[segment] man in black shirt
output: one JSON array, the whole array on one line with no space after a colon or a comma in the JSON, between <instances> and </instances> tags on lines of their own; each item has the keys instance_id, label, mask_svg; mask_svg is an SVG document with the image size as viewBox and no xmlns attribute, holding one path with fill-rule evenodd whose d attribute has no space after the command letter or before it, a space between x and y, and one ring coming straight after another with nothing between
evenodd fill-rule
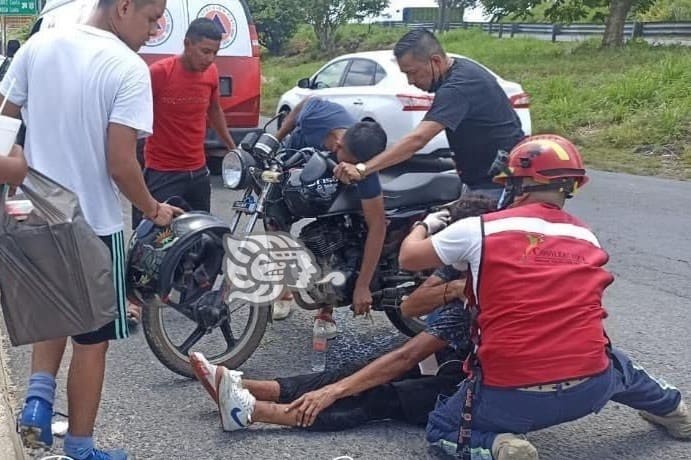
<instances>
[{"instance_id":1,"label":"man in black shirt","mask_svg":"<svg viewBox=\"0 0 691 460\"><path fill-rule=\"evenodd\" d=\"M393 146L367 162L358 164L340 163L335 171L338 178L347 183L361 180L368 175L407 160L423 147L438 133L445 130L461 179L473 190L483 192L496 198L501 194L501 187L493 183L488 172L498 150L510 151L524 136L519 119L495 77L480 65L467 59L454 59L447 56L436 37L427 30L417 29L409 32L394 46L394 54L401 70L407 77L409 83L425 91L435 93L434 102L424 118L416 128Z\"/></svg>"}]
</instances>

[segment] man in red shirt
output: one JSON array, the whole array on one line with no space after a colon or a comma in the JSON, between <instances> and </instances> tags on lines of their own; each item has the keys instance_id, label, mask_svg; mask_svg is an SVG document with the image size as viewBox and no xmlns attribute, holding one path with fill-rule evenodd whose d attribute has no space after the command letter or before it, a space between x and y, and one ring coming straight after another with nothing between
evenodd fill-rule
<instances>
[{"instance_id":1,"label":"man in red shirt","mask_svg":"<svg viewBox=\"0 0 691 460\"><path fill-rule=\"evenodd\" d=\"M164 201L173 196L179 196L194 210L210 211L211 190L204 148L207 120L228 150L236 147L228 131L220 101L218 86L219 76L214 62L223 35L214 22L205 18L198 18L191 22L185 37L183 54L159 60L150 66L154 107L154 134L146 140L144 152L145 165L144 176L150 191L157 200ZM132 225L135 229L142 217L138 210L132 209Z\"/></svg>"},{"instance_id":2,"label":"man in red shirt","mask_svg":"<svg viewBox=\"0 0 691 460\"><path fill-rule=\"evenodd\" d=\"M430 235L445 225L440 215L440 225L430 225L430 218L414 228L402 245L400 253L400 268L413 271L446 265L469 269L468 305L477 305L476 333L477 355L472 354L466 363L466 370L472 373L454 396L440 403L430 415L427 430L428 441L469 459L471 450L475 459L528 460L538 459L537 449L522 436L526 433L580 418L602 409L610 399L639 410L645 419L663 426L674 438L691 439L691 418L679 390L652 377L609 343L602 323L607 314L602 306L602 294L614 277L603 268L609 257L594 234L581 221L562 210L565 200L587 181L580 154L572 143L559 136L543 135L529 138L518 144L504 162L495 162L502 171L494 179L504 185L504 210L478 217L463 219L436 234Z\"/></svg>"}]
</instances>

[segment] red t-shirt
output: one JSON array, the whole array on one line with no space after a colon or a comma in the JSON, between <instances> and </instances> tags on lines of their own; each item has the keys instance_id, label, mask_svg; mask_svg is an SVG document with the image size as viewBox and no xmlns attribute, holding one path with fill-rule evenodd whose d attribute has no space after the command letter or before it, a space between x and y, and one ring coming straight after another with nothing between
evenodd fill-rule
<instances>
[{"instance_id":1,"label":"red t-shirt","mask_svg":"<svg viewBox=\"0 0 691 460\"><path fill-rule=\"evenodd\" d=\"M204 167L206 163L204 145L207 123L207 114L211 101L218 99L218 72L214 63L205 72L191 72L184 68L178 55L157 61L150 66L154 108L154 118L153 135L147 139L145 147L145 167L160 171L193 171Z\"/></svg>"}]
</instances>

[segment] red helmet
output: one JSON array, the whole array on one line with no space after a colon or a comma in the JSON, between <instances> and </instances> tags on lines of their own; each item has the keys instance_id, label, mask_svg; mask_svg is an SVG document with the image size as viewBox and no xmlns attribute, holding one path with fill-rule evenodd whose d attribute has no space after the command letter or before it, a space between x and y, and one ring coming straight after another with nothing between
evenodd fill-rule
<instances>
[{"instance_id":1,"label":"red helmet","mask_svg":"<svg viewBox=\"0 0 691 460\"><path fill-rule=\"evenodd\" d=\"M547 134L528 137L515 146L509 154L506 168L494 177L495 182L505 184L507 178L512 177L518 178L527 176L536 182L546 184L556 182L562 182L568 179L574 179L574 188L566 193L571 193L588 181L580 152L572 142L560 136Z\"/></svg>"}]
</instances>

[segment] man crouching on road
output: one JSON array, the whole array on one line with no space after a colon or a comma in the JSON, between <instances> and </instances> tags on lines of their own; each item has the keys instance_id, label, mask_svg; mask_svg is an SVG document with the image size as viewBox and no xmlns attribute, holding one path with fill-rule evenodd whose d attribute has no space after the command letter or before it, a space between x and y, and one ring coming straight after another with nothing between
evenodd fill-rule
<instances>
[{"instance_id":1,"label":"man crouching on road","mask_svg":"<svg viewBox=\"0 0 691 460\"><path fill-rule=\"evenodd\" d=\"M529 138L513 148L504 171L494 179L504 184L508 207L495 213L460 220L438 233L425 226L416 227L402 244L399 261L402 268L414 271L447 265L470 268L472 292L468 292L470 306L480 303L477 309L478 351L467 360L467 369L473 373L452 397L440 403L430 415L427 430L428 442L449 446L464 459L472 459L531 460L539 458L536 448L523 437L526 433L580 418L602 409L610 399L636 409L646 420L665 427L672 437L691 440L691 418L679 390L653 378L621 351L611 346L603 326L606 313L602 305L603 291L613 282L613 276L603 268L609 257L594 234L580 221L563 210L565 200L587 181L580 153L572 143L559 136L543 135Z\"/></svg>"},{"instance_id":2,"label":"man crouching on road","mask_svg":"<svg viewBox=\"0 0 691 460\"><path fill-rule=\"evenodd\" d=\"M427 319L427 328L402 346L364 366L359 362L318 373L263 381L241 379L241 372L209 364L200 353L192 353L190 359L195 374L219 407L223 430L233 431L245 428L251 423L258 422L305 428L317 431L341 430L357 427L372 421L392 419L423 426L439 395L449 396L454 393L463 377L460 361L469 351L469 320L463 304L465 281L458 278L462 273L446 266L426 280L401 306L404 315L410 317L431 313ZM481 196L467 196L452 211L452 217L458 218L490 211L496 208L496 201ZM417 369L417 364L432 354L447 352L449 346L455 351L451 354L456 358L445 362L436 375L422 376ZM423 223L435 231L449 215L442 211L442 218L438 213L429 216Z\"/></svg>"}]
</instances>

